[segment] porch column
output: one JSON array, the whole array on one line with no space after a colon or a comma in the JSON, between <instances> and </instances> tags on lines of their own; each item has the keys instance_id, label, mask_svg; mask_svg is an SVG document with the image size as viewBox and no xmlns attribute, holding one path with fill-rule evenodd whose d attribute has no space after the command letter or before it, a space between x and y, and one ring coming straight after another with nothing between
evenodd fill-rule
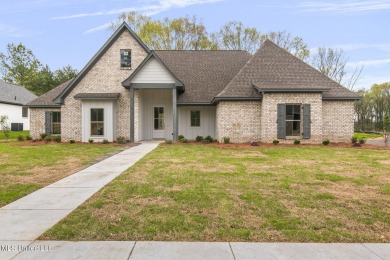
<instances>
[{"instance_id":1,"label":"porch column","mask_svg":"<svg viewBox=\"0 0 390 260\"><path fill-rule=\"evenodd\" d=\"M135 91L133 87L130 87L130 142L133 143L134 143L134 125L135 121L134 116L134 95Z\"/></svg>"},{"instance_id":2,"label":"porch column","mask_svg":"<svg viewBox=\"0 0 390 260\"><path fill-rule=\"evenodd\" d=\"M178 123L177 106L177 92L176 88L173 88L172 93L172 104L173 112L172 110L173 120L173 137L172 135L173 141L177 141L178 131Z\"/></svg>"}]
</instances>

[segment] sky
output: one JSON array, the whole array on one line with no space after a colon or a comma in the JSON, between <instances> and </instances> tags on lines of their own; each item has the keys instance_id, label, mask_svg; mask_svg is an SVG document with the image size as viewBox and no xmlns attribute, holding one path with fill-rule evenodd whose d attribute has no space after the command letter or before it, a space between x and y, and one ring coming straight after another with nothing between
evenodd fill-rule
<instances>
[{"instance_id":1,"label":"sky","mask_svg":"<svg viewBox=\"0 0 390 260\"><path fill-rule=\"evenodd\" d=\"M245 26L255 27L262 33L273 31L286 30L295 36L302 37L313 52L319 47L342 48L348 58L347 69L350 73L358 66L364 66L361 78L353 89L368 88L375 83L390 82L390 0L368 0L364 1L348 0L321 0L317 1L299 0L154 0L10 0L2 0L0 7L0 52L5 52L7 43L21 43L31 50L40 61L54 70L69 64L80 71L111 35L111 31L107 30L107 25L118 17L123 12L136 11L150 16L154 19L171 18L195 15L202 19L208 31L216 31L228 21L241 21Z\"/></svg>"}]
</instances>

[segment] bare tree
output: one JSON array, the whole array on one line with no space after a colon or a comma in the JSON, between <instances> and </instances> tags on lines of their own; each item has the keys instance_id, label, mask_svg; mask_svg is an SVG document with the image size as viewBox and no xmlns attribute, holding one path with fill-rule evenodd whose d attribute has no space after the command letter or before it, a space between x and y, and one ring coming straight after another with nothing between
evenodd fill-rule
<instances>
[{"instance_id":1,"label":"bare tree","mask_svg":"<svg viewBox=\"0 0 390 260\"><path fill-rule=\"evenodd\" d=\"M363 67L356 67L354 72L349 76L345 69L348 59L342 49L332 48L320 47L314 55L312 59L312 65L325 75L331 78L337 82L344 85L349 89L352 90L355 85L360 78L361 74L363 70Z\"/></svg>"}]
</instances>

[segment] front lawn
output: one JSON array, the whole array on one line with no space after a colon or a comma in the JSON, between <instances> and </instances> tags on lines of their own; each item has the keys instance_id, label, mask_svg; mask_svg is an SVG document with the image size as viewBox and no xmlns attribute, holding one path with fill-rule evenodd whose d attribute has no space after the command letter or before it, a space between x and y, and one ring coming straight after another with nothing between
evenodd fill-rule
<instances>
[{"instance_id":1,"label":"front lawn","mask_svg":"<svg viewBox=\"0 0 390 260\"><path fill-rule=\"evenodd\" d=\"M29 131L27 130L23 130L25 131L11 131L9 132L9 136L8 140L15 140L21 135L25 140L28 135L29 135ZM5 140L5 138L4 134L2 130L0 130L0 140Z\"/></svg>"},{"instance_id":2,"label":"front lawn","mask_svg":"<svg viewBox=\"0 0 390 260\"><path fill-rule=\"evenodd\" d=\"M0 207L5 205L36 190L65 177L81 169L94 162L120 150L121 146L94 144L48 144L41 142L31 143L33 142L0 142Z\"/></svg>"},{"instance_id":3,"label":"front lawn","mask_svg":"<svg viewBox=\"0 0 390 260\"><path fill-rule=\"evenodd\" d=\"M383 136L382 134L373 133L369 133L355 132L354 134L358 139L359 137L359 139L364 137L368 139L372 139L379 138Z\"/></svg>"},{"instance_id":4,"label":"front lawn","mask_svg":"<svg viewBox=\"0 0 390 260\"><path fill-rule=\"evenodd\" d=\"M209 145L181 144L160 146L96 194L62 221L43 235L40 239L75 240L132 240L201 241L237 241L340 242L390 242L390 150L379 151L366 149L314 146L278 146L265 148L248 146L244 149L222 149Z\"/></svg>"}]
</instances>

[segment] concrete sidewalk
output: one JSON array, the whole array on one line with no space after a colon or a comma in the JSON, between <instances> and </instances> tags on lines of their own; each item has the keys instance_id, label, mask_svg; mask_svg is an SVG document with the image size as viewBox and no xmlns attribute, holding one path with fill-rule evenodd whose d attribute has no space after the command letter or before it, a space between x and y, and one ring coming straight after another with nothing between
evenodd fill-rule
<instances>
[{"instance_id":1,"label":"concrete sidewalk","mask_svg":"<svg viewBox=\"0 0 390 260\"><path fill-rule=\"evenodd\" d=\"M178 259L200 259L204 260L211 259L237 260L246 259L313 259L317 260L324 259L362 259L366 260L375 259L379 260L390 259L390 244L343 244L339 243L331 244L297 243L261 243L197 242L140 242L124 241L116 242L112 241L84 242L50 241L37 241L14 258L18 260L25 259L46 259L51 260L64 259L113 259L117 260L136 259L140 259L144 260L153 259L171 260Z\"/></svg>"},{"instance_id":2,"label":"concrete sidewalk","mask_svg":"<svg viewBox=\"0 0 390 260\"><path fill-rule=\"evenodd\" d=\"M29 245L47 230L53 226L84 202L95 193L127 169L133 165L144 156L158 146L158 142L144 142L139 145L130 148L74 174L41 189L5 206L0 209L0 245L11 242L20 245ZM13 256L13 252L0 250L0 259L6 259Z\"/></svg>"}]
</instances>

